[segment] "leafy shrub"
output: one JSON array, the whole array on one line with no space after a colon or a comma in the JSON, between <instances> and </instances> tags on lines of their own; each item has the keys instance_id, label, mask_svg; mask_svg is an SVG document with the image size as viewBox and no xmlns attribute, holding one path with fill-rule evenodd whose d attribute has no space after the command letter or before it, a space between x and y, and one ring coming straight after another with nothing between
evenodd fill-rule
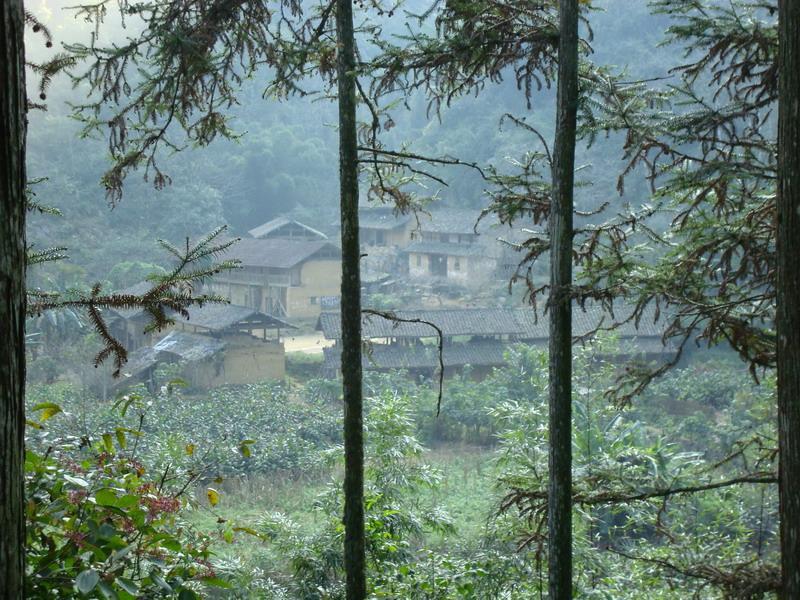
<instances>
[{"instance_id":1,"label":"leafy shrub","mask_svg":"<svg viewBox=\"0 0 800 600\"><path fill-rule=\"evenodd\" d=\"M31 448L26 453L27 533L27 598L78 597L129 599L159 596L190 600L209 586L226 587L227 583L216 575L209 549L211 539L187 524L182 515L187 502L184 493L193 479L192 475L178 471L151 473L129 448L129 442L141 435L139 431L119 429L102 434L94 443L89 437L61 439L40 452ZM51 402L33 408L45 420L59 413L61 408ZM43 429L43 424L32 423L32 427ZM30 447L38 446L33 439Z\"/></svg>"}]
</instances>

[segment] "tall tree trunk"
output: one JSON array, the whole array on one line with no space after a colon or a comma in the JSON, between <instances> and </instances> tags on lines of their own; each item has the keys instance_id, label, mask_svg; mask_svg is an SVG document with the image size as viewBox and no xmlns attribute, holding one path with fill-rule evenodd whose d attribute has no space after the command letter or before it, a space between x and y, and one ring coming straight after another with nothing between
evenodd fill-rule
<instances>
[{"instance_id":1,"label":"tall tree trunk","mask_svg":"<svg viewBox=\"0 0 800 600\"><path fill-rule=\"evenodd\" d=\"M796 0L779 0L779 100L777 234L777 354L780 478L780 506L783 597L792 600L800 598L800 256L798 252L798 241L800 234L800 36L800 3Z\"/></svg>"},{"instance_id":2,"label":"tall tree trunk","mask_svg":"<svg viewBox=\"0 0 800 600\"><path fill-rule=\"evenodd\" d=\"M341 242L342 249L341 323L342 329L342 344L341 367L343 380L345 473L344 480L344 523L345 529L344 552L346 579L346 596L348 600L363 600L366 596L363 484L364 457L363 436L363 406L361 340L360 253L358 209L358 155L357 148L355 62L352 0L337 0L336 11L337 40L338 44L337 59L339 121Z\"/></svg>"},{"instance_id":3,"label":"tall tree trunk","mask_svg":"<svg viewBox=\"0 0 800 600\"><path fill-rule=\"evenodd\" d=\"M24 559L24 388L25 373L24 334L25 299L24 281L25 265L25 168L26 98L24 84L24 67L23 44L24 20L21 0L4 0L0 5L0 144L0 598L14 600L23 597Z\"/></svg>"},{"instance_id":4,"label":"tall tree trunk","mask_svg":"<svg viewBox=\"0 0 800 600\"><path fill-rule=\"evenodd\" d=\"M560 29L556 134L552 172L553 192L549 223L551 250L550 283L549 382L549 427L548 550L549 596L550 600L561 600L572 598L572 419L571 392L572 362L572 311L571 302L573 223L573 198L578 90L578 0L561 0L559 4Z\"/></svg>"}]
</instances>

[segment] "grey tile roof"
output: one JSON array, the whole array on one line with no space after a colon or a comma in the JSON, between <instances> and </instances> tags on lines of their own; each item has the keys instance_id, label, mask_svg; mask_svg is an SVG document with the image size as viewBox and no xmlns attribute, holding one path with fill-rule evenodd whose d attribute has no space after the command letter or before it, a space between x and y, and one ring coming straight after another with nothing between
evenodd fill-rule
<instances>
[{"instance_id":1,"label":"grey tile roof","mask_svg":"<svg viewBox=\"0 0 800 600\"><path fill-rule=\"evenodd\" d=\"M410 244L401 252L408 253L431 254L465 257L478 256L487 256L487 248L480 244L463 244L444 242L436 242L418 241Z\"/></svg>"},{"instance_id":2,"label":"grey tile roof","mask_svg":"<svg viewBox=\"0 0 800 600\"><path fill-rule=\"evenodd\" d=\"M469 308L462 309L395 311L396 316L405 319L419 319L434 323L441 328L444 336L475 335L517 335L528 330L528 315L531 311L515 309L493 309ZM405 338L436 337L436 330L424 323L397 323L376 315L365 315L362 321L363 337L367 339L382 338ZM327 339L339 339L341 335L340 314L322 312L316 329L322 330Z\"/></svg>"},{"instance_id":3,"label":"grey tile roof","mask_svg":"<svg viewBox=\"0 0 800 600\"><path fill-rule=\"evenodd\" d=\"M255 321L261 324L268 329L297 329L294 325L275 317L252 308L226 303L209 302L201 306L192 306L187 309L189 314L188 320L170 311L166 311L179 322L184 322L189 325L213 331L221 331L246 320ZM144 281L116 293L124 294L141 295L151 289L152 283ZM126 320L142 315L145 311L139 307L134 309L110 309L111 312Z\"/></svg>"},{"instance_id":4,"label":"grey tile roof","mask_svg":"<svg viewBox=\"0 0 800 600\"><path fill-rule=\"evenodd\" d=\"M176 331L173 331L153 345L153 350L159 355L166 353L190 362L209 358L221 351L225 348L225 343L222 341L213 337Z\"/></svg>"},{"instance_id":5,"label":"grey tile roof","mask_svg":"<svg viewBox=\"0 0 800 600\"><path fill-rule=\"evenodd\" d=\"M538 319L531 308L464 308L453 309L394 311L397 316L404 319L418 319L434 323L440 327L444 336L492 336L509 335L521 340L548 339L548 317L540 311ZM436 330L423 323L399 323L374 315L364 315L362 322L362 334L365 339L388 338L417 338L436 337ZM576 306L573 310L573 331L576 336L583 335L593 330L599 325L610 327L615 321L599 307L587 307L586 312ZM633 322L626 323L615 330L621 338L638 337L662 337L664 320L654 324L653 311L646 311L637 328ZM341 335L340 314L332 312L322 312L316 325L327 339L339 339ZM623 307L615 310L616 321L621 322L629 312Z\"/></svg>"},{"instance_id":6,"label":"grey tile roof","mask_svg":"<svg viewBox=\"0 0 800 600\"><path fill-rule=\"evenodd\" d=\"M249 321L257 323L267 329L296 329L296 327L287 322L252 308L226 303L208 303L201 306L193 306L188 309L189 315L188 321L179 317L178 320L192 326L214 331L221 331L234 326L245 321Z\"/></svg>"},{"instance_id":7,"label":"grey tile roof","mask_svg":"<svg viewBox=\"0 0 800 600\"><path fill-rule=\"evenodd\" d=\"M410 221L414 215L402 214L396 214L392 208L379 206L375 207L367 207L361 206L359 209L359 227L366 229L390 230L401 227Z\"/></svg>"},{"instance_id":8,"label":"grey tile roof","mask_svg":"<svg viewBox=\"0 0 800 600\"><path fill-rule=\"evenodd\" d=\"M328 236L323 233L304 224L284 216L276 218L248 231L248 234L254 238L262 238L288 225L294 225L303 229L322 240L327 240Z\"/></svg>"},{"instance_id":9,"label":"grey tile roof","mask_svg":"<svg viewBox=\"0 0 800 600\"><path fill-rule=\"evenodd\" d=\"M115 294L141 296L153 287L153 283L148 281L142 281L133 285L115 292ZM142 308L137 307L129 309L113 308L106 309L126 320L133 318L144 313Z\"/></svg>"},{"instance_id":10,"label":"grey tile roof","mask_svg":"<svg viewBox=\"0 0 800 600\"><path fill-rule=\"evenodd\" d=\"M480 210L449 208L434 208L429 211L431 216L421 216L421 230L425 232L438 233L467 234L474 234L477 228L478 233L485 233L496 220L490 214L479 222Z\"/></svg>"},{"instance_id":11,"label":"grey tile roof","mask_svg":"<svg viewBox=\"0 0 800 600\"><path fill-rule=\"evenodd\" d=\"M328 241L323 240L315 241L271 239L243 238L235 243L222 255L223 259L238 259L244 267L258 267L284 269L289 269L312 258L316 255L327 252L337 256L341 255L340 248Z\"/></svg>"},{"instance_id":12,"label":"grey tile roof","mask_svg":"<svg viewBox=\"0 0 800 600\"><path fill-rule=\"evenodd\" d=\"M225 342L212 337L177 331L173 331L152 346L145 346L137 349L129 354L128 361L122 368L122 379L114 385L123 385L127 379L135 378L161 362L173 362L177 360L185 360L191 362L206 359L225 349Z\"/></svg>"}]
</instances>

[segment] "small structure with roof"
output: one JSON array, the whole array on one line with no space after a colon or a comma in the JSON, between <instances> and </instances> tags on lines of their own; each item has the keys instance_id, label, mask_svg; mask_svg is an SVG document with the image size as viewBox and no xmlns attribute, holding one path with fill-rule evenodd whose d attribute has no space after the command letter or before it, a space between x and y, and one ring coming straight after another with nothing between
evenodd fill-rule
<instances>
[{"instance_id":1,"label":"small structure with roof","mask_svg":"<svg viewBox=\"0 0 800 600\"><path fill-rule=\"evenodd\" d=\"M189 318L175 316L175 325L167 335L150 345L144 345L131 352L128 362L122 370L122 384L150 380L158 364L184 362L183 375L194 388L208 388L226 384L244 384L270 379L282 379L285 375L285 351L280 336L281 330L296 329L290 323L251 308L227 304L211 303L188 308Z\"/></svg>"}]
</instances>

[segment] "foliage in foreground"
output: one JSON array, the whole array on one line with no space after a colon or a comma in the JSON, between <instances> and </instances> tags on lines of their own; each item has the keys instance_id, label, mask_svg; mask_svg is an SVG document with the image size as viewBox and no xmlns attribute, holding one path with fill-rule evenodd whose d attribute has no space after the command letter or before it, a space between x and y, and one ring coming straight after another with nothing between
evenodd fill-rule
<instances>
[{"instance_id":1,"label":"foliage in foreground","mask_svg":"<svg viewBox=\"0 0 800 600\"><path fill-rule=\"evenodd\" d=\"M46 428L29 433L30 493L45 523L32 526L32 573L45 559L65 574L54 579L68 596L81 572L94 570L99 576L91 594L102 595L108 584L122 599L118 581L130 580L153 594L168 593L148 579L153 568L178 595L184 588L202 594L212 570L232 588L215 590L212 597L334 599L342 594L339 407L336 383L313 380L301 385L267 383L224 387L201 395L167 388L157 395L129 393L126 416L64 384L31 386L30 393ZM613 339L582 350L577 360L574 405L577 582L576 598L640 598L643 589L651 598L762 598L774 588L776 537L772 402L775 384L770 377L758 387L741 367L723 357L702 357L667 375L628 408L615 407L603 396L616 377L616 366L601 358L615 353ZM447 381L441 417L435 418L436 390L401 373L368 376L367 523L371 593L373 598L527 598L537 596L547 577L537 528L546 507L546 356L540 349L518 346L508 353L508 364L479 383L466 376ZM320 496L290 514L265 512L261 497L234 493L238 484L282 482L300 499L330 479ZM480 467L486 474L444 472L431 467L423 442L457 454L463 448L495 449L496 462ZM219 490L220 536L204 537L184 522L205 520L203 514L185 511L186 496L205 495L210 484ZM472 508L462 511L476 485L485 499L478 517ZM87 536L93 554L69 540L67 527ZM119 540L145 548L137 564L135 549L117 558ZM177 511L150 515L149 502L164 502ZM150 482L152 498L134 503L130 497ZM133 539L119 525L138 516ZM86 492L85 503L72 505L68 500ZM47 536L57 540L55 563ZM141 569L134 578L124 569ZM210 483L219 474L226 483Z\"/></svg>"},{"instance_id":2,"label":"foliage in foreground","mask_svg":"<svg viewBox=\"0 0 800 600\"><path fill-rule=\"evenodd\" d=\"M183 515L187 500L185 492L193 481L193 476L174 471L152 472L137 458L136 449L141 431L117 429L114 434L104 433L93 443L86 436L63 439L41 452L29 448L26 455L27 527L27 598L76 597L129 599L167 595L185 600L199 597L198 593L210 586L226 587L228 583L216 576L211 563L211 538L189 526ZM43 421L61 411L53 403L38 406Z\"/></svg>"}]
</instances>

